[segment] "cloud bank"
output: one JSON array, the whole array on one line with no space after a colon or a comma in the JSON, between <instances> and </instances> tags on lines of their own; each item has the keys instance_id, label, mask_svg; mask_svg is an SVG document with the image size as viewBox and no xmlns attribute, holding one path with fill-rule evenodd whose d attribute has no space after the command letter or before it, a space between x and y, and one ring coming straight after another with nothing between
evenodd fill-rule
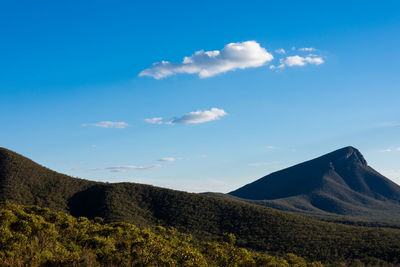
<instances>
[{"instance_id":1,"label":"cloud bank","mask_svg":"<svg viewBox=\"0 0 400 267\"><path fill-rule=\"evenodd\" d=\"M209 109L211 110L200 110L192 112L187 113L180 117L177 117L173 119L168 121L164 121L162 117L160 117L144 119L147 123L154 124L167 124L171 125L176 124L195 124L218 120L227 115L228 113L226 112L222 109L214 108Z\"/></svg>"},{"instance_id":2,"label":"cloud bank","mask_svg":"<svg viewBox=\"0 0 400 267\"><path fill-rule=\"evenodd\" d=\"M129 125L125 122L119 122L107 121L103 121L101 122L95 123L81 124L81 126L86 127L92 127L109 128L118 128L123 129L121 128L125 128Z\"/></svg>"},{"instance_id":3,"label":"cloud bank","mask_svg":"<svg viewBox=\"0 0 400 267\"><path fill-rule=\"evenodd\" d=\"M139 76L148 76L157 79L161 79L178 73L197 74L201 78L206 78L214 76L218 74L237 69L244 69L254 67L260 67L268 63L273 59L273 55L255 41L248 41L244 42L229 43L221 50L207 51L201 50L196 52L191 56L184 58L182 63L173 63L166 61L155 63L150 67L139 73Z\"/></svg>"}]
</instances>

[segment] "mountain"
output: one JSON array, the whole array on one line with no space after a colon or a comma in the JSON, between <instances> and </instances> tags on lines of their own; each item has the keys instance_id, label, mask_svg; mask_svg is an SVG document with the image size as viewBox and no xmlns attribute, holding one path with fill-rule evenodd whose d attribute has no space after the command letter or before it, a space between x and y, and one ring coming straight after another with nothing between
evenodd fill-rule
<instances>
[{"instance_id":1,"label":"mountain","mask_svg":"<svg viewBox=\"0 0 400 267\"><path fill-rule=\"evenodd\" d=\"M229 193L229 195L244 199L250 202L289 211L322 215L335 214L381 220L400 220L400 187L379 173L369 166L361 153L355 147L346 147L317 158L270 174Z\"/></svg>"},{"instance_id":2,"label":"mountain","mask_svg":"<svg viewBox=\"0 0 400 267\"><path fill-rule=\"evenodd\" d=\"M57 211L67 212L76 217L83 216L93 220L100 216L107 222L123 221L142 227L155 227L159 225L175 228L184 233L191 234L196 240L210 240L215 236L221 236L225 233L235 234L238 246L257 250L268 251L274 254L292 253L312 261L335 262L351 259L359 259L365 262L372 262L376 259L394 263L400 262L400 230L392 228L363 227L324 222L277 210L236 200L184 192L135 183L101 183L74 178L49 170L18 154L9 150L0 148L0 201L6 201L24 205L37 205Z\"/></svg>"}]
</instances>

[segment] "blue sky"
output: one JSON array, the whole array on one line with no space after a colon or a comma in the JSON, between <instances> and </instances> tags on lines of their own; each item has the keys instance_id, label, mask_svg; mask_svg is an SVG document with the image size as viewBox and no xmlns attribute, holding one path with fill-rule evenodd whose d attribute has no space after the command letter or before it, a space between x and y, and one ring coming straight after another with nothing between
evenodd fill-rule
<instances>
[{"instance_id":1,"label":"blue sky","mask_svg":"<svg viewBox=\"0 0 400 267\"><path fill-rule=\"evenodd\" d=\"M392 1L208 1L69 1L1 1L0 9L0 146L16 151L52 169L78 177L109 182L130 181L195 192L212 191L227 192L272 172L348 145L358 147L371 166L400 184L400 70L400 2Z\"/></svg>"}]
</instances>

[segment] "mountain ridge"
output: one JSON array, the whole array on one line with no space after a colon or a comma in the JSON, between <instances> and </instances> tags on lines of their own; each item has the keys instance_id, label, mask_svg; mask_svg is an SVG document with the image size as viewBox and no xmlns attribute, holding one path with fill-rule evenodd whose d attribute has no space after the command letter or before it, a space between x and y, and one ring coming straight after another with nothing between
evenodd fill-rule
<instances>
[{"instance_id":1,"label":"mountain ridge","mask_svg":"<svg viewBox=\"0 0 400 267\"><path fill-rule=\"evenodd\" d=\"M105 222L125 222L132 223L140 227L154 227L158 225L175 228L179 231L190 234L198 240L210 240L215 236L231 233L235 235L238 246L257 250L268 251L275 254L293 253L313 261L334 262L350 259L360 259L366 262L377 259L395 263L400 262L400 230L393 228L385 228L354 226L325 222L233 199L227 199L133 183L103 183L74 178L47 169L12 151L0 148L0 200L25 205L37 205L57 211L67 212L76 217L82 216L91 219L102 217Z\"/></svg>"},{"instance_id":2,"label":"mountain ridge","mask_svg":"<svg viewBox=\"0 0 400 267\"><path fill-rule=\"evenodd\" d=\"M228 194L254 203L294 212L331 213L343 215L378 218L383 215L386 219L391 214L382 215L382 211L389 213L393 211L400 212L400 186L399 186L370 167L364 157L356 148L348 146L316 158L267 175ZM395 214L392 217L399 221L400 216ZM378 216L372 216L375 211Z\"/></svg>"}]
</instances>

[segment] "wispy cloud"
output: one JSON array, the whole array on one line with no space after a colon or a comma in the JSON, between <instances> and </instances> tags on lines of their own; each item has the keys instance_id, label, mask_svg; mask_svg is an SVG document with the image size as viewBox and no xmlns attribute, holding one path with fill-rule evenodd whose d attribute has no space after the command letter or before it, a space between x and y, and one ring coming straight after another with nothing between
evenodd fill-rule
<instances>
[{"instance_id":1,"label":"wispy cloud","mask_svg":"<svg viewBox=\"0 0 400 267\"><path fill-rule=\"evenodd\" d=\"M381 150L379 151L382 152L400 152L400 147L396 147L398 148L389 148Z\"/></svg>"},{"instance_id":2,"label":"wispy cloud","mask_svg":"<svg viewBox=\"0 0 400 267\"><path fill-rule=\"evenodd\" d=\"M218 74L237 69L243 69L255 67L260 67L268 63L273 59L273 55L255 41L248 41L244 42L229 43L221 50L207 51L201 50L196 52L191 56L185 57L181 63L173 63L165 61L155 63L150 67L139 73L139 76L148 76L157 79L161 79L171 75L182 73L191 74L197 74L201 78L206 78L214 76Z\"/></svg>"},{"instance_id":3,"label":"wispy cloud","mask_svg":"<svg viewBox=\"0 0 400 267\"><path fill-rule=\"evenodd\" d=\"M285 54L286 53L285 49L281 48L280 49L276 49L275 52L279 54Z\"/></svg>"},{"instance_id":4,"label":"wispy cloud","mask_svg":"<svg viewBox=\"0 0 400 267\"><path fill-rule=\"evenodd\" d=\"M299 48L298 50L300 51L309 52L316 51L316 49L311 47L307 47L303 48Z\"/></svg>"},{"instance_id":5,"label":"wispy cloud","mask_svg":"<svg viewBox=\"0 0 400 267\"><path fill-rule=\"evenodd\" d=\"M270 69L280 71L286 67L302 67L310 64L315 65L320 65L326 62L324 60L316 48L308 47L301 48L297 49L293 47L287 51L282 49L275 50L276 54L280 54L277 59L278 64L273 65L273 64L269 66ZM314 53L309 53L314 51Z\"/></svg>"},{"instance_id":6,"label":"wispy cloud","mask_svg":"<svg viewBox=\"0 0 400 267\"><path fill-rule=\"evenodd\" d=\"M68 170L69 171L88 171L88 168L86 167L75 167Z\"/></svg>"},{"instance_id":7,"label":"wispy cloud","mask_svg":"<svg viewBox=\"0 0 400 267\"><path fill-rule=\"evenodd\" d=\"M161 117L156 117L154 118L147 118L145 120L144 118L145 122L152 124L163 124L163 118Z\"/></svg>"},{"instance_id":8,"label":"wispy cloud","mask_svg":"<svg viewBox=\"0 0 400 267\"><path fill-rule=\"evenodd\" d=\"M207 122L217 120L227 115L227 114L224 110L216 108L212 108L209 110L203 110L205 111L200 110L192 112L185 114L181 117L176 118L172 120L172 123L194 124Z\"/></svg>"},{"instance_id":9,"label":"wispy cloud","mask_svg":"<svg viewBox=\"0 0 400 267\"><path fill-rule=\"evenodd\" d=\"M400 122L383 122L385 123L381 123L376 126L380 127L400 127Z\"/></svg>"},{"instance_id":10,"label":"wispy cloud","mask_svg":"<svg viewBox=\"0 0 400 267\"><path fill-rule=\"evenodd\" d=\"M271 145L267 145L269 146L264 147L269 150L273 150L277 148L276 147Z\"/></svg>"},{"instance_id":11,"label":"wispy cloud","mask_svg":"<svg viewBox=\"0 0 400 267\"><path fill-rule=\"evenodd\" d=\"M258 167L267 166L278 165L282 163L278 161L271 161L269 162L261 162L249 163L248 166L254 167Z\"/></svg>"},{"instance_id":12,"label":"wispy cloud","mask_svg":"<svg viewBox=\"0 0 400 267\"><path fill-rule=\"evenodd\" d=\"M164 121L162 117L160 117L145 119L146 122L153 124L167 124L171 125L176 124L195 124L218 120L227 115L227 114L229 114L222 109L216 108L212 108L209 110L200 110L192 112L187 113L180 117L177 117L173 119L168 121Z\"/></svg>"},{"instance_id":13,"label":"wispy cloud","mask_svg":"<svg viewBox=\"0 0 400 267\"><path fill-rule=\"evenodd\" d=\"M126 172L132 170L148 170L160 168L162 167L161 165L157 165L141 166L129 165L126 165L122 166L114 166L102 168L94 169L97 170L104 170L112 172Z\"/></svg>"},{"instance_id":14,"label":"wispy cloud","mask_svg":"<svg viewBox=\"0 0 400 267\"><path fill-rule=\"evenodd\" d=\"M171 162L176 161L176 158L172 157L164 157L166 158L162 158L157 161L164 162Z\"/></svg>"},{"instance_id":15,"label":"wispy cloud","mask_svg":"<svg viewBox=\"0 0 400 267\"><path fill-rule=\"evenodd\" d=\"M303 56L296 55L294 56L289 56L284 59L281 59L280 62L279 68L282 68L286 66L290 67L299 66L304 66L308 64L319 65L324 63L324 61L321 57L313 55L311 56L307 56L303 57Z\"/></svg>"},{"instance_id":16,"label":"wispy cloud","mask_svg":"<svg viewBox=\"0 0 400 267\"><path fill-rule=\"evenodd\" d=\"M105 121L101 121L103 122L93 123L89 123L81 124L81 126L86 127L92 127L109 128L118 128L120 129L125 128L129 125L125 122L121 122Z\"/></svg>"},{"instance_id":17,"label":"wispy cloud","mask_svg":"<svg viewBox=\"0 0 400 267\"><path fill-rule=\"evenodd\" d=\"M70 162L66 162L66 164L71 165L82 165L86 163L83 161L68 161Z\"/></svg>"}]
</instances>

